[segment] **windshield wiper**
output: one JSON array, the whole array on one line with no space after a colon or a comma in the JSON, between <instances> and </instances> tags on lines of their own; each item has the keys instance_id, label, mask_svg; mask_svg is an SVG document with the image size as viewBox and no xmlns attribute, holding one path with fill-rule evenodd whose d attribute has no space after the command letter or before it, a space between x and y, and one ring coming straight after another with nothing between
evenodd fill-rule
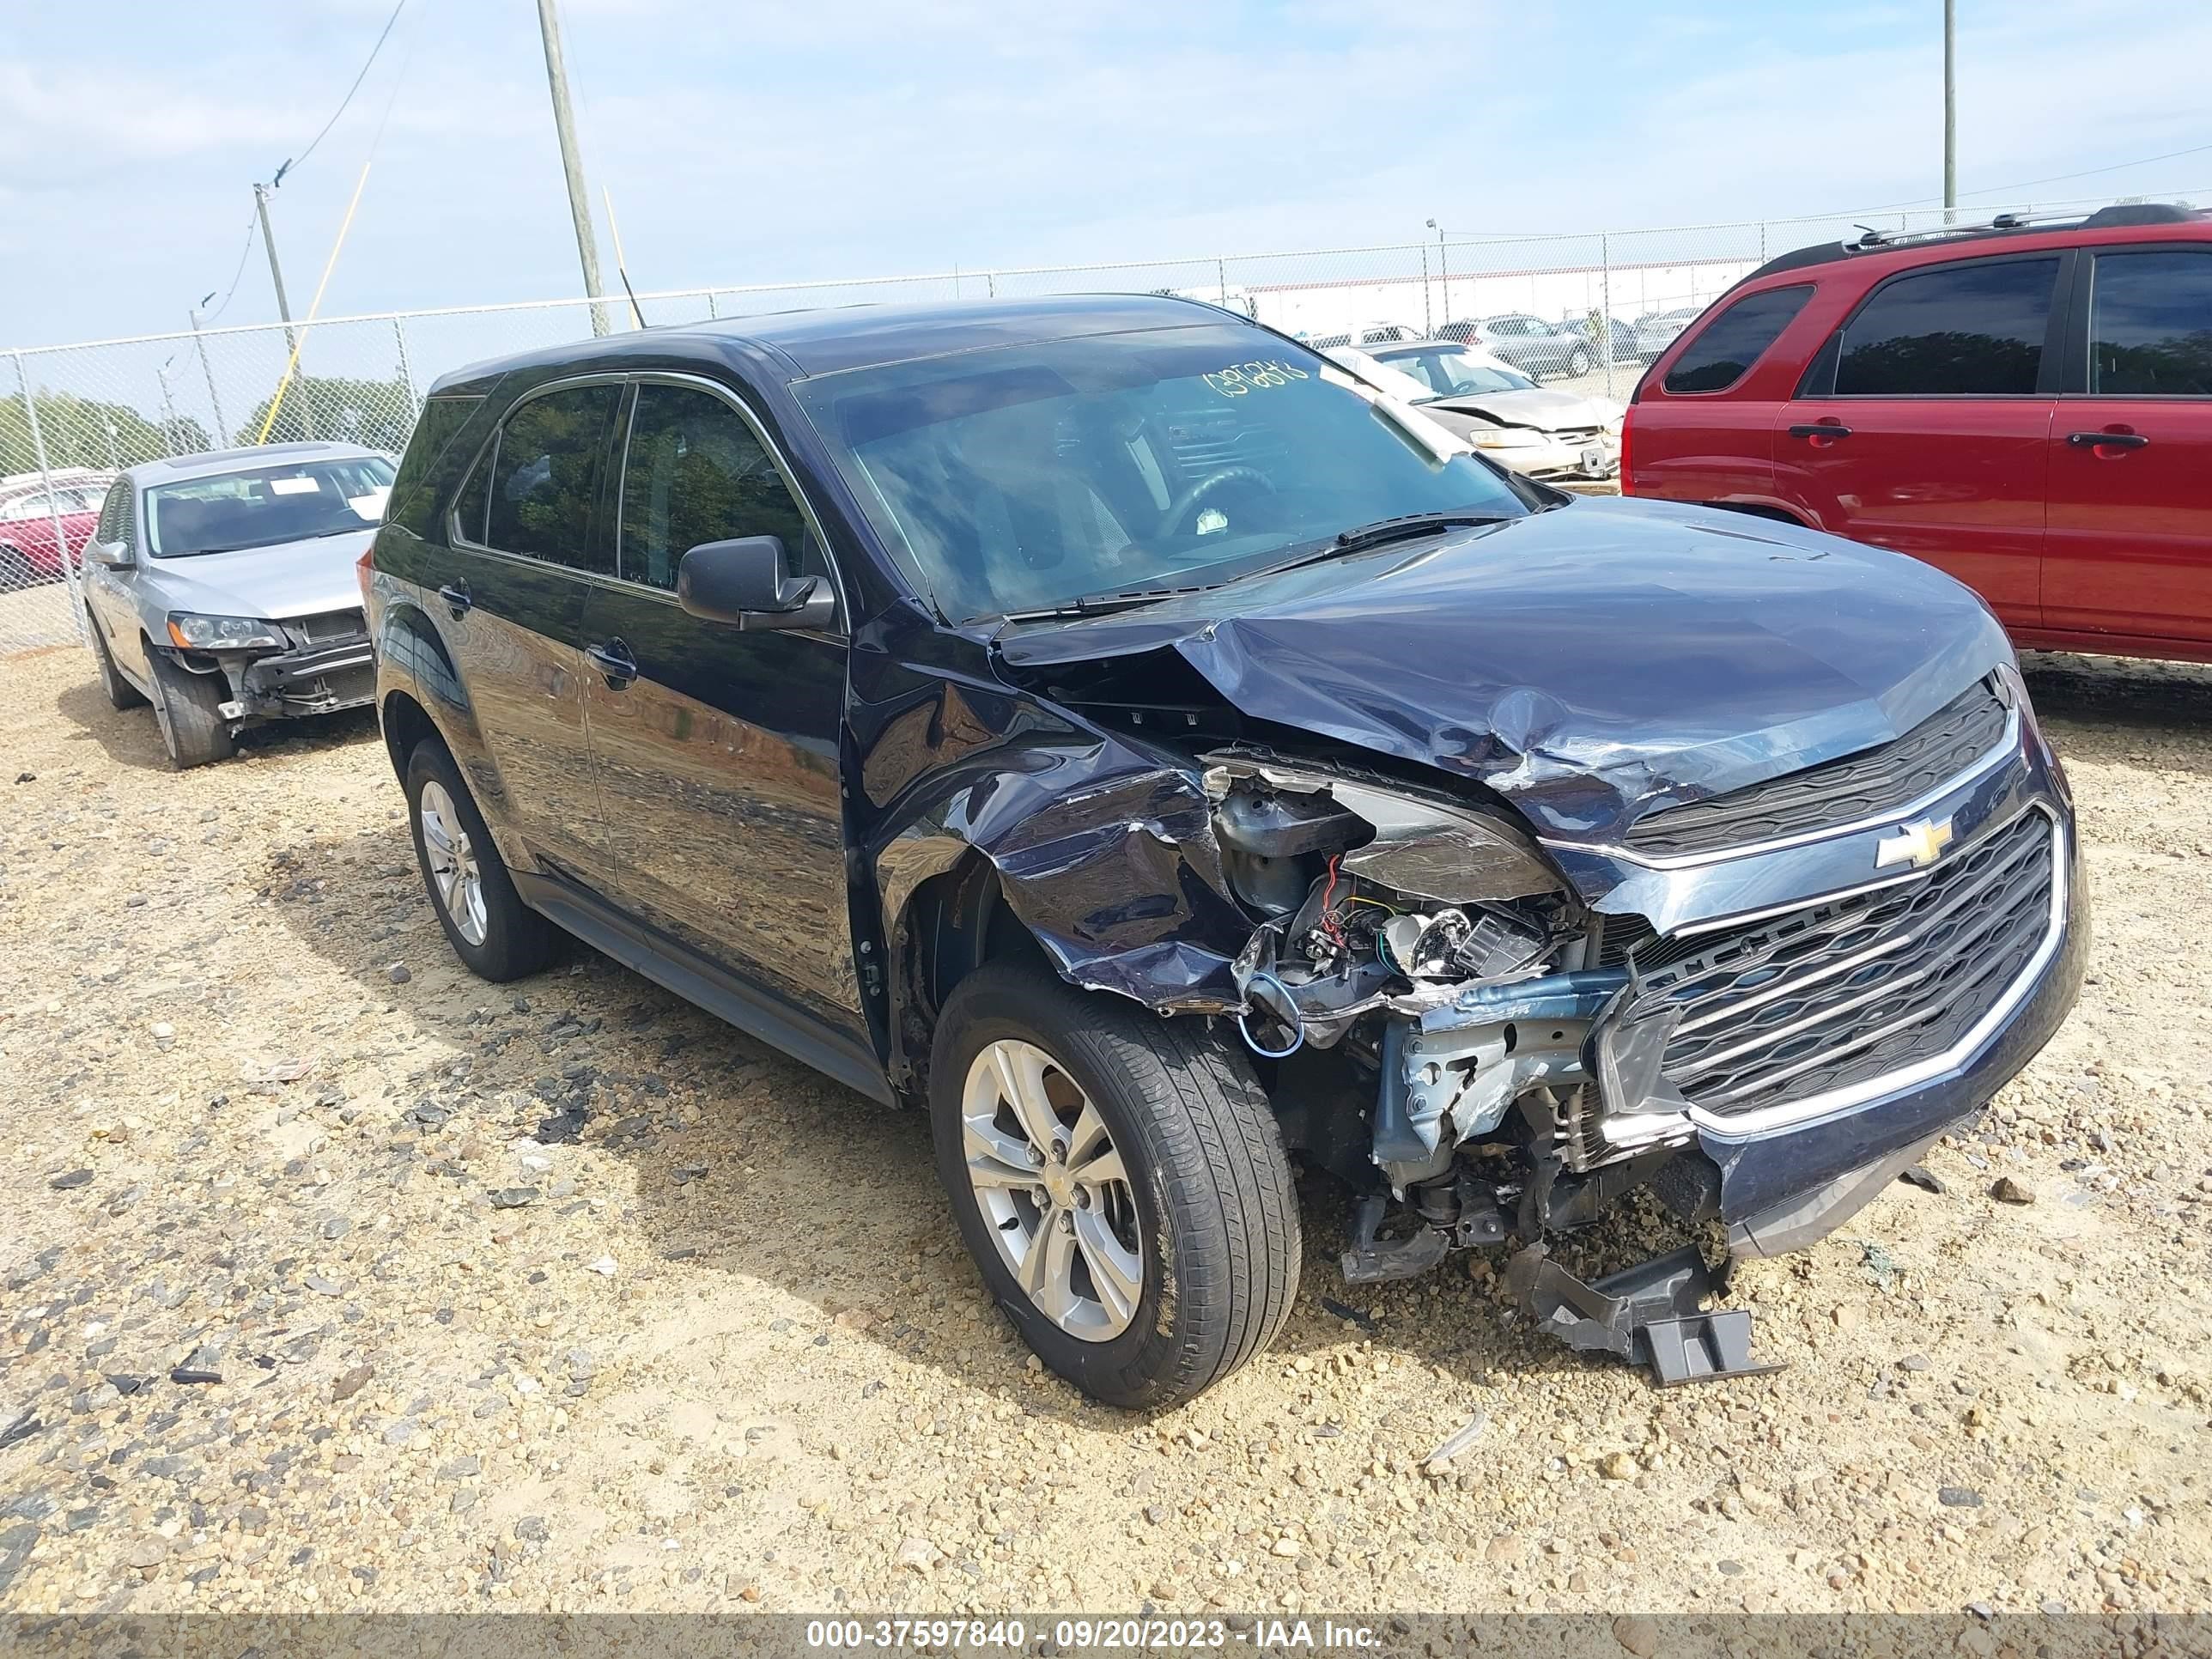
<instances>
[{"instance_id":1,"label":"windshield wiper","mask_svg":"<svg viewBox=\"0 0 2212 1659\"><path fill-rule=\"evenodd\" d=\"M1218 580L1141 589L1111 590L1078 598L1062 605L1006 614L1005 623L1095 616L1223 588L1235 582L1292 571L1346 554L1395 542L1441 533L1450 529L1492 526L1523 515L1452 512L1437 512L1397 516L1341 532L1330 541L1279 563L1224 576Z\"/></svg>"},{"instance_id":2,"label":"windshield wiper","mask_svg":"<svg viewBox=\"0 0 2212 1659\"><path fill-rule=\"evenodd\" d=\"M1109 591L1082 596L1061 605L1005 614L1003 620L1006 623L1103 615L1175 598L1205 592L1225 585L1222 580L1171 586Z\"/></svg>"},{"instance_id":3,"label":"windshield wiper","mask_svg":"<svg viewBox=\"0 0 2212 1659\"><path fill-rule=\"evenodd\" d=\"M1404 515L1382 520L1342 532L1317 556L1323 557L1443 532L1449 529L1485 526L1506 521L1512 515L1459 512L1437 512ZM1298 562L1311 562L1311 557Z\"/></svg>"}]
</instances>

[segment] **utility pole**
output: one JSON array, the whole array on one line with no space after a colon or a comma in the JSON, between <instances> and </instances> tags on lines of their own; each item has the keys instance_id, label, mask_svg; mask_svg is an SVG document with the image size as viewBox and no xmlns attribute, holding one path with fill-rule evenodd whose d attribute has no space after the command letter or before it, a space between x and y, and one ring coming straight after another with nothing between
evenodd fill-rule
<instances>
[{"instance_id":1,"label":"utility pole","mask_svg":"<svg viewBox=\"0 0 2212 1659\"><path fill-rule=\"evenodd\" d=\"M257 182L253 187L262 239L268 258L279 315L284 324L289 356L296 362L301 343L292 325L292 319L276 249L274 243L267 207L270 187ZM312 440L314 434L310 400L304 390L300 404L304 436Z\"/></svg>"},{"instance_id":2,"label":"utility pole","mask_svg":"<svg viewBox=\"0 0 2212 1659\"><path fill-rule=\"evenodd\" d=\"M1943 195L1946 225L1955 222L1956 196L1956 160L1954 14L1955 0L1943 0Z\"/></svg>"},{"instance_id":3,"label":"utility pole","mask_svg":"<svg viewBox=\"0 0 2212 1659\"><path fill-rule=\"evenodd\" d=\"M210 399L220 447L230 447L230 440L199 325L200 312L215 296L211 290L197 307L188 308L188 318Z\"/></svg>"},{"instance_id":4,"label":"utility pole","mask_svg":"<svg viewBox=\"0 0 2212 1659\"><path fill-rule=\"evenodd\" d=\"M181 429L167 379L169 367L173 359L173 353L171 358L165 361L156 368L157 379L160 384L166 422L164 435L165 447L173 452Z\"/></svg>"},{"instance_id":5,"label":"utility pole","mask_svg":"<svg viewBox=\"0 0 2212 1659\"><path fill-rule=\"evenodd\" d=\"M605 307L599 301L603 290L596 240L581 158L575 135L556 0L537 0L555 124L586 294L590 300L593 335L601 337L611 331Z\"/></svg>"},{"instance_id":6,"label":"utility pole","mask_svg":"<svg viewBox=\"0 0 2212 1659\"><path fill-rule=\"evenodd\" d=\"M1432 218L1425 222L1427 227L1437 231L1439 251L1439 264L1442 289L1442 301L1439 308L1443 311L1447 323L1451 320L1450 314L1449 285L1449 264L1445 230Z\"/></svg>"}]
</instances>

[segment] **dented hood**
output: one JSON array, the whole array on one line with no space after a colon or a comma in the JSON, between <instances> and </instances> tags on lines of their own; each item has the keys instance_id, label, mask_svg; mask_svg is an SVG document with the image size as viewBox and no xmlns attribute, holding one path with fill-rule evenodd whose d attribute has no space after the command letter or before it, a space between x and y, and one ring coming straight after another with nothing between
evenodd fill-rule
<instances>
[{"instance_id":1,"label":"dented hood","mask_svg":"<svg viewBox=\"0 0 2212 1659\"><path fill-rule=\"evenodd\" d=\"M1105 617L1012 625L998 637L1004 661L1017 672L1155 652L1176 652L1245 717L1304 730L1480 781L1511 799L1544 833L1565 840L1602 840L1645 811L1728 791L1883 742L1911 728L2011 655L2003 631L1976 595L1926 564L1810 531L1733 514L1656 502L1583 500L1500 526L1393 546Z\"/></svg>"}]
</instances>

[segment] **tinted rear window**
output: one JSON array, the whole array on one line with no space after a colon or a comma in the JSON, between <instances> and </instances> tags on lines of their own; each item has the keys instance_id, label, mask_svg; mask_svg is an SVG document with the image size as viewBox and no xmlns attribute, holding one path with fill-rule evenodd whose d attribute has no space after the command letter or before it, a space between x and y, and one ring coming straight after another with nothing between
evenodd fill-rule
<instances>
[{"instance_id":1,"label":"tinted rear window","mask_svg":"<svg viewBox=\"0 0 2212 1659\"><path fill-rule=\"evenodd\" d=\"M2052 258L1980 261L1941 267L1899 278L1878 290L1843 330L1833 386L1836 396L2027 395L2037 390L2058 259Z\"/></svg>"},{"instance_id":2,"label":"tinted rear window","mask_svg":"<svg viewBox=\"0 0 2212 1659\"><path fill-rule=\"evenodd\" d=\"M1809 283L1749 294L1727 307L1699 331L1664 378L1664 390L1669 393L1712 392L1725 390L1741 380L1802 308L1814 290Z\"/></svg>"},{"instance_id":3,"label":"tinted rear window","mask_svg":"<svg viewBox=\"0 0 2212 1659\"><path fill-rule=\"evenodd\" d=\"M2197 248L2099 253L2095 258L2090 309L2090 392L2106 396L2212 396L2212 252Z\"/></svg>"},{"instance_id":4,"label":"tinted rear window","mask_svg":"<svg viewBox=\"0 0 2212 1659\"><path fill-rule=\"evenodd\" d=\"M595 544L590 536L592 509L608 431L622 393L619 386L594 384L553 391L527 401L509 416L500 432L491 486L486 544L493 548L610 575L615 570L611 547Z\"/></svg>"}]
</instances>

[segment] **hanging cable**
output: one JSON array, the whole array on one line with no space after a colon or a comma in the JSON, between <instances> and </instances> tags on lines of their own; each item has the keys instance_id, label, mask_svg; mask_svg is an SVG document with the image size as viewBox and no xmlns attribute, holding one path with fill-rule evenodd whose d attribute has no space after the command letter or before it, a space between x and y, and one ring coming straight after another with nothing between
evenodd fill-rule
<instances>
[{"instance_id":1,"label":"hanging cable","mask_svg":"<svg viewBox=\"0 0 2212 1659\"><path fill-rule=\"evenodd\" d=\"M407 0L398 1L362 67L338 106L309 144L296 158L288 159L277 170L271 184L280 184L288 173L306 161L343 115L362 83L407 4Z\"/></svg>"},{"instance_id":2,"label":"hanging cable","mask_svg":"<svg viewBox=\"0 0 2212 1659\"><path fill-rule=\"evenodd\" d=\"M247 259L251 253L258 231L258 215L249 217L246 230L246 240L231 281L224 291L221 302L205 320L210 325L222 314L236 290Z\"/></svg>"}]
</instances>

